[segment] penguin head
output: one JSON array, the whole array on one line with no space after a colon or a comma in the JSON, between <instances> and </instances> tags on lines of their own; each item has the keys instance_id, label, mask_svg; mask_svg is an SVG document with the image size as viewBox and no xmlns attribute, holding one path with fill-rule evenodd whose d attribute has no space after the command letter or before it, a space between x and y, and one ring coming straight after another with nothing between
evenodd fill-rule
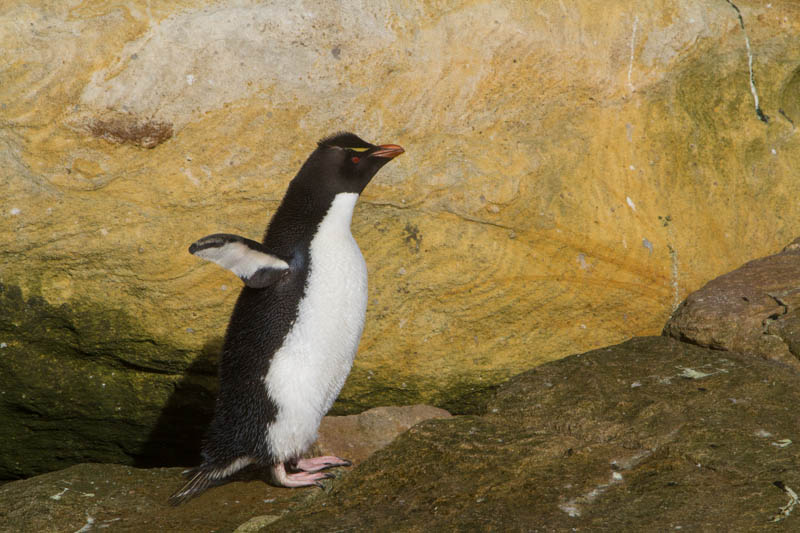
<instances>
[{"instance_id":1,"label":"penguin head","mask_svg":"<svg viewBox=\"0 0 800 533\"><path fill-rule=\"evenodd\" d=\"M390 160L404 152L403 148L395 144L377 145L370 144L352 133L342 132L325 138L319 141L318 146L307 163L311 165L315 172L324 182L324 186L336 193L341 192L354 192L360 194L377 172Z\"/></svg>"}]
</instances>

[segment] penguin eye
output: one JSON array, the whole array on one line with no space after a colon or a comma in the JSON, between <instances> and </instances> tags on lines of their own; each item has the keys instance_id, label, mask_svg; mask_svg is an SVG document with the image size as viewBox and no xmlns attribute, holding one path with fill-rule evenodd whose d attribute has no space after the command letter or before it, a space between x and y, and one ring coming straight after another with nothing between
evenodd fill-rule
<instances>
[{"instance_id":1,"label":"penguin eye","mask_svg":"<svg viewBox=\"0 0 800 533\"><path fill-rule=\"evenodd\" d=\"M351 159L352 162L354 163L358 163L360 160L361 159L357 156L353 156Z\"/></svg>"}]
</instances>

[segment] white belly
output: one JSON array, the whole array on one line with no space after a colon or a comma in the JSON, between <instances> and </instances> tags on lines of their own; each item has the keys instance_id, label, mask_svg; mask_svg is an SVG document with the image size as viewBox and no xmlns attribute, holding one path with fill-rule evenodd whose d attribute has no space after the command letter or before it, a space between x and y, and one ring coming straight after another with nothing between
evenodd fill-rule
<instances>
[{"instance_id":1,"label":"white belly","mask_svg":"<svg viewBox=\"0 0 800 533\"><path fill-rule=\"evenodd\" d=\"M335 198L310 245L311 264L304 297L300 304L296 320L283 345L274 355L264 382L271 397L278 406L277 419L267 428L266 437L277 460L285 461L303 454L316 440L319 423L337 397L351 368L363 328L367 301L367 270L362 254L350 231L350 222L358 195L354 193L339 193Z\"/></svg>"}]
</instances>

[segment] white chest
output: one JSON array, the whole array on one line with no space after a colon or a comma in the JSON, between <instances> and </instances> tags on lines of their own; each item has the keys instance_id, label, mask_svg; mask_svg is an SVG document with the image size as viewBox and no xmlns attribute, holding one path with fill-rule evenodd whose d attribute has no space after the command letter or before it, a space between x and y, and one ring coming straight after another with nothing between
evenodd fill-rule
<instances>
[{"instance_id":1,"label":"white chest","mask_svg":"<svg viewBox=\"0 0 800 533\"><path fill-rule=\"evenodd\" d=\"M350 222L358 195L354 193L341 193L336 196L310 245L310 268L304 297L299 306L297 318L281 349L274 354L269 371L264 380L268 392L277 405L279 411L276 421L267 428L267 438L278 460L284 461L303 453L316 440L318 424L338 395L351 368L363 328L367 301L367 270L362 254L350 231Z\"/></svg>"}]
</instances>

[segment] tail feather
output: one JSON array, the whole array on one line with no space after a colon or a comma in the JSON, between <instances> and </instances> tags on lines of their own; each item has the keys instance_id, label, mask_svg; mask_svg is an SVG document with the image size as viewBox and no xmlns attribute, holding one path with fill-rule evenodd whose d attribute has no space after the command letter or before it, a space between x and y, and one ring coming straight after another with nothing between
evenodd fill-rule
<instances>
[{"instance_id":1,"label":"tail feather","mask_svg":"<svg viewBox=\"0 0 800 533\"><path fill-rule=\"evenodd\" d=\"M208 489L221 484L223 481L215 477L216 471L198 468L189 472L190 479L178 490L170 496L168 501L170 505L177 506L200 494Z\"/></svg>"},{"instance_id":2,"label":"tail feather","mask_svg":"<svg viewBox=\"0 0 800 533\"><path fill-rule=\"evenodd\" d=\"M168 501L170 505L177 506L186 502L192 498L199 495L209 489L227 483L232 475L253 462L253 458L245 457L234 460L234 461L222 468L216 468L206 464L200 466L183 472L183 475L190 478L183 486L169 497Z\"/></svg>"}]
</instances>

